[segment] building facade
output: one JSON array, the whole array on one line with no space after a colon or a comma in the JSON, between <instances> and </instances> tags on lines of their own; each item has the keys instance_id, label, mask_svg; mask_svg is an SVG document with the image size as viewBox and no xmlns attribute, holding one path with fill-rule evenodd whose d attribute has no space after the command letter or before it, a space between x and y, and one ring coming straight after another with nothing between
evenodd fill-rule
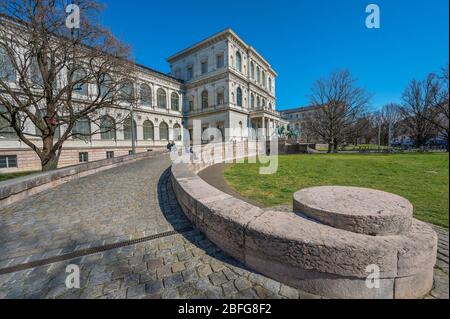
<instances>
[{"instance_id":1,"label":"building facade","mask_svg":"<svg viewBox=\"0 0 450 319\"><path fill-rule=\"evenodd\" d=\"M134 106L133 114L134 127L131 122L130 112L126 109L114 110L116 116L130 119L117 126L113 134L95 134L88 139L70 139L65 142L59 163L60 168L84 162L99 160L114 156L128 155L132 149L131 136L135 136L136 152L144 152L165 147L169 141L181 142L184 137L183 128L189 131L192 139L194 122L199 121L202 129L215 128L221 132L223 141L249 139L248 128L261 129L265 137L271 137L278 126L287 124L276 110L275 82L277 75L268 62L253 48L240 39L231 29L227 29L176 54L167 59L171 70L170 74L165 74L143 66L137 66L137 80L131 84L139 102ZM38 156L11 131L3 128L0 132L0 173L23 171L37 171L41 169ZM101 129L93 123L86 122L86 129L93 133ZM31 122L24 129L30 131L37 130ZM96 89L87 87L87 91ZM134 134L130 132L135 127Z\"/></svg>"},{"instance_id":2,"label":"building facade","mask_svg":"<svg viewBox=\"0 0 450 319\"><path fill-rule=\"evenodd\" d=\"M321 107L319 106L307 106L297 108L287 109L280 112L283 119L289 123L289 127L297 129L300 133L300 142L305 143L322 143L323 141L315 135L311 128L314 122L314 116L320 111Z\"/></svg>"}]
</instances>

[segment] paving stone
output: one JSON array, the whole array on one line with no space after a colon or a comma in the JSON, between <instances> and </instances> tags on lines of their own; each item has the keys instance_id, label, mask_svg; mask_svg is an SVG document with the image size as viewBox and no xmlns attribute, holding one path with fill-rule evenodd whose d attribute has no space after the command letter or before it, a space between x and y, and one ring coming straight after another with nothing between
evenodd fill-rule
<instances>
[{"instance_id":1,"label":"paving stone","mask_svg":"<svg viewBox=\"0 0 450 319\"><path fill-rule=\"evenodd\" d=\"M222 285L222 284L227 282L228 280L224 274L222 273L224 272L217 272L210 275L209 278L214 285L218 286Z\"/></svg>"},{"instance_id":2,"label":"paving stone","mask_svg":"<svg viewBox=\"0 0 450 319\"><path fill-rule=\"evenodd\" d=\"M247 289L251 287L252 285L250 281L245 278L241 277L240 277L234 281L234 283L236 287L239 291L242 291Z\"/></svg>"},{"instance_id":3,"label":"paving stone","mask_svg":"<svg viewBox=\"0 0 450 319\"><path fill-rule=\"evenodd\" d=\"M165 288L169 288L180 285L183 281L183 277L181 273L178 273L171 276L164 278L163 283L164 281L164 286Z\"/></svg>"}]
</instances>

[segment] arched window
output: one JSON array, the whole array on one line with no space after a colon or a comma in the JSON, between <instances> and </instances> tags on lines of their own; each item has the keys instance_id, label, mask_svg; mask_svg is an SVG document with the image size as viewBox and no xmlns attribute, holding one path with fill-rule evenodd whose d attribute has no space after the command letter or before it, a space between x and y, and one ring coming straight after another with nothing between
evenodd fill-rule
<instances>
[{"instance_id":1,"label":"arched window","mask_svg":"<svg viewBox=\"0 0 450 319\"><path fill-rule=\"evenodd\" d=\"M262 71L262 83L265 88L266 85L266 75L265 71Z\"/></svg>"},{"instance_id":2,"label":"arched window","mask_svg":"<svg viewBox=\"0 0 450 319\"><path fill-rule=\"evenodd\" d=\"M122 83L120 87L120 95L121 99L127 102L130 102L133 98L134 94L134 90L133 83L129 81L126 81Z\"/></svg>"},{"instance_id":3,"label":"arched window","mask_svg":"<svg viewBox=\"0 0 450 319\"><path fill-rule=\"evenodd\" d=\"M251 79L254 79L255 77L255 67L253 62L251 62L250 69L250 75Z\"/></svg>"},{"instance_id":4,"label":"arched window","mask_svg":"<svg viewBox=\"0 0 450 319\"><path fill-rule=\"evenodd\" d=\"M100 82L100 98L105 99L111 98L114 88L114 84L112 79L109 75L105 74L104 74L101 79Z\"/></svg>"},{"instance_id":5,"label":"arched window","mask_svg":"<svg viewBox=\"0 0 450 319\"><path fill-rule=\"evenodd\" d=\"M157 91L157 107L159 108L166 109L167 107L167 102L166 93L164 89L160 88Z\"/></svg>"},{"instance_id":6,"label":"arched window","mask_svg":"<svg viewBox=\"0 0 450 319\"><path fill-rule=\"evenodd\" d=\"M177 111L179 111L179 95L177 93L173 92L171 95L171 109Z\"/></svg>"},{"instance_id":7,"label":"arched window","mask_svg":"<svg viewBox=\"0 0 450 319\"><path fill-rule=\"evenodd\" d=\"M178 123L176 124L175 124L173 128L174 140L177 141L181 141L182 139L182 131L181 127Z\"/></svg>"},{"instance_id":8,"label":"arched window","mask_svg":"<svg viewBox=\"0 0 450 319\"><path fill-rule=\"evenodd\" d=\"M140 89L140 96L142 105L147 106L151 106L152 104L152 92L150 87L146 84L141 84Z\"/></svg>"},{"instance_id":9,"label":"arched window","mask_svg":"<svg viewBox=\"0 0 450 319\"><path fill-rule=\"evenodd\" d=\"M88 85L87 80L88 82L86 71L80 68L75 69L72 74L73 92L79 95L86 96L88 95Z\"/></svg>"},{"instance_id":10,"label":"arched window","mask_svg":"<svg viewBox=\"0 0 450 319\"><path fill-rule=\"evenodd\" d=\"M153 123L149 120L145 120L143 124L143 134L144 140L154 140L154 127Z\"/></svg>"},{"instance_id":11,"label":"arched window","mask_svg":"<svg viewBox=\"0 0 450 319\"><path fill-rule=\"evenodd\" d=\"M269 86L269 90L271 93L272 89L272 81L271 77L268 78Z\"/></svg>"},{"instance_id":12,"label":"arched window","mask_svg":"<svg viewBox=\"0 0 450 319\"><path fill-rule=\"evenodd\" d=\"M265 107L266 105L266 100L264 97L262 100L262 107Z\"/></svg>"},{"instance_id":13,"label":"arched window","mask_svg":"<svg viewBox=\"0 0 450 319\"><path fill-rule=\"evenodd\" d=\"M209 104L208 103L209 98L208 97L208 91L204 90L206 91L203 91L201 95L202 101L202 109L208 108Z\"/></svg>"},{"instance_id":14,"label":"arched window","mask_svg":"<svg viewBox=\"0 0 450 319\"><path fill-rule=\"evenodd\" d=\"M33 58L30 67L30 76L32 84L36 86L43 86L43 81L38 62L36 58Z\"/></svg>"},{"instance_id":15,"label":"arched window","mask_svg":"<svg viewBox=\"0 0 450 319\"><path fill-rule=\"evenodd\" d=\"M0 117L0 139L4 138L5 139L14 139L18 138L18 137L15 131L11 126L9 121L10 117L10 113L7 110L5 106L1 105L0 106L0 114L1 114L9 119L8 120L1 116Z\"/></svg>"},{"instance_id":16,"label":"arched window","mask_svg":"<svg viewBox=\"0 0 450 319\"><path fill-rule=\"evenodd\" d=\"M242 58L240 52L237 52L236 55L236 69L237 71L242 72Z\"/></svg>"},{"instance_id":17,"label":"arched window","mask_svg":"<svg viewBox=\"0 0 450 319\"><path fill-rule=\"evenodd\" d=\"M91 135L91 133L90 120L86 117L82 117L84 118L81 118L76 121L72 131L73 137L78 139L85 140L89 140Z\"/></svg>"},{"instance_id":18,"label":"arched window","mask_svg":"<svg viewBox=\"0 0 450 319\"><path fill-rule=\"evenodd\" d=\"M159 127L160 141L169 140L169 132L168 125L164 122L162 122Z\"/></svg>"},{"instance_id":19,"label":"arched window","mask_svg":"<svg viewBox=\"0 0 450 319\"><path fill-rule=\"evenodd\" d=\"M124 140L131 140L133 136L134 137L135 141L136 140L137 134L137 130L136 123L133 119L133 123L131 122L131 118L129 117L124 121L123 128L124 136ZM133 130L133 135L132 134L132 128Z\"/></svg>"},{"instance_id":20,"label":"arched window","mask_svg":"<svg viewBox=\"0 0 450 319\"><path fill-rule=\"evenodd\" d=\"M260 82L260 69L258 65L256 68L256 80L259 84Z\"/></svg>"},{"instance_id":21,"label":"arched window","mask_svg":"<svg viewBox=\"0 0 450 319\"><path fill-rule=\"evenodd\" d=\"M100 131L101 139L104 140L115 140L116 138L116 127L115 122L113 118L109 116L105 116L101 119L100 126Z\"/></svg>"},{"instance_id":22,"label":"arched window","mask_svg":"<svg viewBox=\"0 0 450 319\"><path fill-rule=\"evenodd\" d=\"M0 46L0 78L4 81L11 82L15 82L16 80L16 75L13 64L9 56L6 51L6 49Z\"/></svg>"},{"instance_id":23,"label":"arched window","mask_svg":"<svg viewBox=\"0 0 450 319\"><path fill-rule=\"evenodd\" d=\"M255 106L255 97L253 93L251 95L251 108L253 109Z\"/></svg>"},{"instance_id":24,"label":"arched window","mask_svg":"<svg viewBox=\"0 0 450 319\"><path fill-rule=\"evenodd\" d=\"M272 103L269 103L269 109L272 110Z\"/></svg>"},{"instance_id":25,"label":"arched window","mask_svg":"<svg viewBox=\"0 0 450 319\"><path fill-rule=\"evenodd\" d=\"M241 107L242 107L242 91L240 87L238 87L236 93L237 101L237 105Z\"/></svg>"},{"instance_id":26,"label":"arched window","mask_svg":"<svg viewBox=\"0 0 450 319\"><path fill-rule=\"evenodd\" d=\"M258 96L257 99L257 107L258 109L261 105L260 103L260 99Z\"/></svg>"},{"instance_id":27,"label":"arched window","mask_svg":"<svg viewBox=\"0 0 450 319\"><path fill-rule=\"evenodd\" d=\"M189 111L194 111L195 106L194 97L195 96L190 96L188 100L188 107Z\"/></svg>"}]
</instances>

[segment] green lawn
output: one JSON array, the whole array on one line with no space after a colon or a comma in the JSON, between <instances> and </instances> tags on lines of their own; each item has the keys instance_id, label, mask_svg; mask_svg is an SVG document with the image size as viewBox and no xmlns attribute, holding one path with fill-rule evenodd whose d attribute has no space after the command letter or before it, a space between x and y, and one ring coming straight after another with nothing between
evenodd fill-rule
<instances>
[{"instance_id":1,"label":"green lawn","mask_svg":"<svg viewBox=\"0 0 450 319\"><path fill-rule=\"evenodd\" d=\"M277 173L273 175L259 175L259 164L230 164L225 166L224 173L225 179L230 186L244 196L269 207L292 203L292 194L301 189L313 186L334 185L366 187L385 191L400 195L410 200L415 205L415 218L448 228L449 224L449 159L448 154L438 153L429 153L425 154L400 154L396 155L380 154L330 154L308 155L285 155L279 156L279 168Z\"/></svg>"},{"instance_id":2,"label":"green lawn","mask_svg":"<svg viewBox=\"0 0 450 319\"><path fill-rule=\"evenodd\" d=\"M18 173L12 173L4 174L0 174L0 182L3 181L15 178L32 174L34 172L20 172Z\"/></svg>"}]
</instances>

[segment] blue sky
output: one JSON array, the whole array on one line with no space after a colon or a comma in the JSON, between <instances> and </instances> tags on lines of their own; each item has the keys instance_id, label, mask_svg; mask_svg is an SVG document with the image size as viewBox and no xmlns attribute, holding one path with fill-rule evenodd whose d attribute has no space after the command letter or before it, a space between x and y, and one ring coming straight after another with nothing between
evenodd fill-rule
<instances>
[{"instance_id":1,"label":"blue sky","mask_svg":"<svg viewBox=\"0 0 450 319\"><path fill-rule=\"evenodd\" d=\"M107 6L102 17L103 22L121 39L132 46L134 56L137 62L167 73L169 68L165 59L176 52L228 27L232 28L241 38L260 52L279 74L277 81L277 104L279 109L308 105L311 86L316 79L326 76L332 71L346 68L352 71L359 84L374 94L373 107L377 108L388 102L398 102L405 86L412 78L422 78L429 72L438 70L448 63L449 50L449 5L448 0L250 0L209 1L204 0L102 0ZM365 7L371 3L379 4L381 12L381 29L366 29L365 24Z\"/></svg>"}]
</instances>

